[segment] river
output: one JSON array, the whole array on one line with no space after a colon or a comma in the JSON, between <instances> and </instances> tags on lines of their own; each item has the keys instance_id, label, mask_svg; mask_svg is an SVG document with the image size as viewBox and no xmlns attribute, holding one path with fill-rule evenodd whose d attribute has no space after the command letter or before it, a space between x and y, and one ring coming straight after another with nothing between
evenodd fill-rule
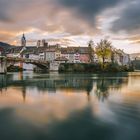
<instances>
[{"instance_id":1,"label":"river","mask_svg":"<svg viewBox=\"0 0 140 140\"><path fill-rule=\"evenodd\" d=\"M0 75L0 140L74 140L139 140L140 134L140 72L111 74L60 74L56 73L44 74L36 74L32 72L25 72L23 73L9 73L6 75Z\"/></svg>"}]
</instances>

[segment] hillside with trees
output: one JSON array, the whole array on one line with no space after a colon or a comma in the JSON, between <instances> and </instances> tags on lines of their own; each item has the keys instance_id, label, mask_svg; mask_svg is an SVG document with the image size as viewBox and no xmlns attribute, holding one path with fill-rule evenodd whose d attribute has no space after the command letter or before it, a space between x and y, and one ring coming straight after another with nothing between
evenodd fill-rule
<instances>
[{"instance_id":1,"label":"hillside with trees","mask_svg":"<svg viewBox=\"0 0 140 140\"><path fill-rule=\"evenodd\" d=\"M0 42L0 48L4 49L5 50L10 49L8 48L12 47L10 44L2 42Z\"/></svg>"}]
</instances>

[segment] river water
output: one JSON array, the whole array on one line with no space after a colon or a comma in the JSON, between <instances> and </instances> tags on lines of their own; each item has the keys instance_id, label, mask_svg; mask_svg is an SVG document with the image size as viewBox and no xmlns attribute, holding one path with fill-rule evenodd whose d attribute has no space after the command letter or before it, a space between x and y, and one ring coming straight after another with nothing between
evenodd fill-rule
<instances>
[{"instance_id":1,"label":"river water","mask_svg":"<svg viewBox=\"0 0 140 140\"><path fill-rule=\"evenodd\" d=\"M36 74L32 72L26 72L22 73L10 73L5 76L0 74L0 140L74 140L140 140L140 72L130 73L108 74L60 74L56 73L44 74Z\"/></svg>"}]
</instances>

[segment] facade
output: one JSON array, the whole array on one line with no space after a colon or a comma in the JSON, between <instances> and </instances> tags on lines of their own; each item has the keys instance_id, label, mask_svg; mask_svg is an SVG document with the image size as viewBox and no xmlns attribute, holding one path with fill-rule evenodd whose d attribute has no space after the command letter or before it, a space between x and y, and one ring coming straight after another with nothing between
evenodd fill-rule
<instances>
[{"instance_id":1,"label":"facade","mask_svg":"<svg viewBox=\"0 0 140 140\"><path fill-rule=\"evenodd\" d=\"M55 57L55 50L51 49L47 49L49 50L46 50L45 55L45 60L50 62L54 61Z\"/></svg>"},{"instance_id":2,"label":"facade","mask_svg":"<svg viewBox=\"0 0 140 140\"><path fill-rule=\"evenodd\" d=\"M80 54L78 52L74 54L74 63L80 63Z\"/></svg>"},{"instance_id":3,"label":"facade","mask_svg":"<svg viewBox=\"0 0 140 140\"><path fill-rule=\"evenodd\" d=\"M81 63L90 63L92 61L90 60L90 54L89 53L90 50L89 50L89 47L81 47L79 49L80 58L79 58ZM93 60L93 61L95 61ZM93 52L92 52L93 53ZM92 58L93 59L93 58Z\"/></svg>"},{"instance_id":4,"label":"facade","mask_svg":"<svg viewBox=\"0 0 140 140\"><path fill-rule=\"evenodd\" d=\"M69 53L68 56L68 62L70 63L74 63L75 60L74 53ZM66 58L67 58L67 57L66 56Z\"/></svg>"},{"instance_id":5,"label":"facade","mask_svg":"<svg viewBox=\"0 0 140 140\"><path fill-rule=\"evenodd\" d=\"M67 63L68 61L68 59L64 57L60 57L56 58L53 62L50 63L50 71L58 71L59 69L60 64L63 63Z\"/></svg>"},{"instance_id":6,"label":"facade","mask_svg":"<svg viewBox=\"0 0 140 140\"><path fill-rule=\"evenodd\" d=\"M57 57L61 57L61 51L59 47L59 45L55 44L57 45L48 45L48 46L44 51L45 55L44 53L45 57L44 61L45 60L51 62L55 60Z\"/></svg>"},{"instance_id":7,"label":"facade","mask_svg":"<svg viewBox=\"0 0 140 140\"><path fill-rule=\"evenodd\" d=\"M61 48L60 45L56 44L57 45L50 45L44 40L38 40L36 46L26 46L26 39L24 33L21 39L21 46L10 48L7 52L7 57L21 57L30 59L35 60L49 61L51 70L58 70L60 63L68 62L69 63L97 63L103 60L100 58L98 58L98 56L95 52L93 47L90 45L87 47L76 47L70 46L72 47ZM114 62L119 64L120 65L129 65L130 63L130 59L129 55L125 53L122 50L114 49L112 51L112 56L105 59L105 62ZM2 52L0 49L0 54L1 56Z\"/></svg>"},{"instance_id":8,"label":"facade","mask_svg":"<svg viewBox=\"0 0 140 140\"><path fill-rule=\"evenodd\" d=\"M60 49L56 49L55 54L55 59L61 57L61 50Z\"/></svg>"},{"instance_id":9,"label":"facade","mask_svg":"<svg viewBox=\"0 0 140 140\"><path fill-rule=\"evenodd\" d=\"M24 53L23 58L26 58L34 60L39 60L39 55L37 54L25 54Z\"/></svg>"},{"instance_id":10,"label":"facade","mask_svg":"<svg viewBox=\"0 0 140 140\"><path fill-rule=\"evenodd\" d=\"M38 55L39 59L38 57L38 60L43 60L41 61L45 60L45 52L40 52Z\"/></svg>"},{"instance_id":11,"label":"facade","mask_svg":"<svg viewBox=\"0 0 140 140\"><path fill-rule=\"evenodd\" d=\"M129 65L130 63L130 56L128 54L124 54L123 57L123 65Z\"/></svg>"},{"instance_id":12,"label":"facade","mask_svg":"<svg viewBox=\"0 0 140 140\"><path fill-rule=\"evenodd\" d=\"M114 57L114 61L120 65L129 65L130 63L130 56L128 54L124 53L124 51L119 49L117 50L115 50Z\"/></svg>"},{"instance_id":13,"label":"facade","mask_svg":"<svg viewBox=\"0 0 140 140\"><path fill-rule=\"evenodd\" d=\"M61 48L61 57L64 57L68 59L68 60L70 64L70 60L67 48Z\"/></svg>"},{"instance_id":14,"label":"facade","mask_svg":"<svg viewBox=\"0 0 140 140\"><path fill-rule=\"evenodd\" d=\"M68 48L63 48L61 52L62 56L66 58L67 58L69 63L90 63L89 48L87 47L66 47Z\"/></svg>"},{"instance_id":15,"label":"facade","mask_svg":"<svg viewBox=\"0 0 140 140\"><path fill-rule=\"evenodd\" d=\"M90 62L89 55L87 54L80 54L80 62L83 63L89 63Z\"/></svg>"}]
</instances>

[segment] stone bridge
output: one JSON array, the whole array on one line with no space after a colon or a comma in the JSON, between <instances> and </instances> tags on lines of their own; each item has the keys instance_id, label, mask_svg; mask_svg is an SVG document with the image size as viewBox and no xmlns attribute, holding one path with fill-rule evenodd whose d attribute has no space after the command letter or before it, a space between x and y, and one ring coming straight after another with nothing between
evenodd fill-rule
<instances>
[{"instance_id":1,"label":"stone bridge","mask_svg":"<svg viewBox=\"0 0 140 140\"><path fill-rule=\"evenodd\" d=\"M40 60L36 60L24 58L12 57L7 57L1 56L0 59L0 73L6 73L7 71L7 67L11 66L18 62L30 64L36 65L37 67L43 70L49 70L50 66L50 63L48 61Z\"/></svg>"}]
</instances>

